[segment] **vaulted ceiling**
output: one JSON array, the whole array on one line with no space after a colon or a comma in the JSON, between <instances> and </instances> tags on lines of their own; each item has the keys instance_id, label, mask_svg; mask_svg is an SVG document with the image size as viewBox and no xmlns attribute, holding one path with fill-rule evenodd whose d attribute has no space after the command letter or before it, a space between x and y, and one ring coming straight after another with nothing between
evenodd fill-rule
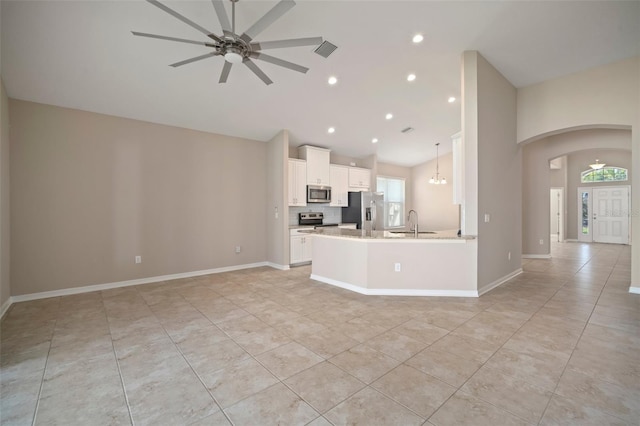
<instances>
[{"instance_id":1,"label":"vaulted ceiling","mask_svg":"<svg viewBox=\"0 0 640 426\"><path fill-rule=\"evenodd\" d=\"M267 86L242 64L234 66L226 84L217 83L224 61L218 56L173 68L169 64L210 52L208 47L133 36L131 30L194 40L208 41L203 34L146 1L1 1L1 72L9 97L263 141L271 139L280 129L289 129L293 144L307 143L325 147L345 156L363 157L377 152L379 161L411 166L435 157L435 143L441 142L440 153L450 151L450 136L461 129L460 58L464 50L477 50L517 88L640 54L640 2L501 1L298 1L297 5L256 37L257 41L320 36L339 47L328 59L315 54L312 46L269 50L269 54L310 68L306 75L260 61L255 61L274 83ZM159 1L218 35L222 32L211 1ZM240 1L236 3L236 26L241 33L274 6L278 1ZM418 32L424 36L424 42L414 45L411 37ZM326 81L335 75L339 82L331 87ZM413 82L406 81L409 73L417 75ZM400 133L406 127L415 128L411 133ZM393 113L393 119L385 120L386 113ZM230 17L232 4L225 4Z\"/></svg>"}]
</instances>

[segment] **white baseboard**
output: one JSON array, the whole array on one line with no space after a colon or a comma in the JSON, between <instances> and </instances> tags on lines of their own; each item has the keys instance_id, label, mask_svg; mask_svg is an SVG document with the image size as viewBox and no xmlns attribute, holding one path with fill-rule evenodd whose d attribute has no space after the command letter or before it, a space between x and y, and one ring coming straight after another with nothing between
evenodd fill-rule
<instances>
[{"instance_id":1,"label":"white baseboard","mask_svg":"<svg viewBox=\"0 0 640 426\"><path fill-rule=\"evenodd\" d=\"M456 297L478 297L478 292L471 290L436 290L414 289L370 289L357 286L337 280L313 274L309 277L314 280L355 292L366 295L404 296L423 296Z\"/></svg>"},{"instance_id":2,"label":"white baseboard","mask_svg":"<svg viewBox=\"0 0 640 426\"><path fill-rule=\"evenodd\" d=\"M640 294L640 287L632 286L629 289L629 293L636 294Z\"/></svg>"},{"instance_id":3,"label":"white baseboard","mask_svg":"<svg viewBox=\"0 0 640 426\"><path fill-rule=\"evenodd\" d=\"M480 296L499 286L503 284L509 280L523 273L523 268L518 268L518 269L502 277L497 280L482 287L478 292Z\"/></svg>"},{"instance_id":4,"label":"white baseboard","mask_svg":"<svg viewBox=\"0 0 640 426\"><path fill-rule=\"evenodd\" d=\"M522 254L521 258L522 257L524 259L550 259L553 257L549 254Z\"/></svg>"},{"instance_id":5,"label":"white baseboard","mask_svg":"<svg viewBox=\"0 0 640 426\"><path fill-rule=\"evenodd\" d=\"M566 242L578 242L578 240L576 239L565 239Z\"/></svg>"},{"instance_id":6,"label":"white baseboard","mask_svg":"<svg viewBox=\"0 0 640 426\"><path fill-rule=\"evenodd\" d=\"M271 262L266 262L266 266L272 267L272 268L281 270L285 271L290 269L290 266L288 265L282 265Z\"/></svg>"},{"instance_id":7,"label":"white baseboard","mask_svg":"<svg viewBox=\"0 0 640 426\"><path fill-rule=\"evenodd\" d=\"M181 273L159 276L116 282L64 289L14 296L10 298L12 303L42 299L91 292L151 283L170 280L193 277L211 274L254 268L264 266L272 266L265 262L239 265L203 270Z\"/></svg>"},{"instance_id":8,"label":"white baseboard","mask_svg":"<svg viewBox=\"0 0 640 426\"><path fill-rule=\"evenodd\" d=\"M2 305L0 308L0 320L2 319L7 312L10 307L14 301L13 302L11 295Z\"/></svg>"}]
</instances>

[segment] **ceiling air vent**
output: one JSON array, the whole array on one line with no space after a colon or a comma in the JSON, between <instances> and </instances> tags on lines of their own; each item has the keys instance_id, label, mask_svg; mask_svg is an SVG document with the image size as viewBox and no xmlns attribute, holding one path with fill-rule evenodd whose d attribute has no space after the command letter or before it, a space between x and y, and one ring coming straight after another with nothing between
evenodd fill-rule
<instances>
[{"instance_id":1,"label":"ceiling air vent","mask_svg":"<svg viewBox=\"0 0 640 426\"><path fill-rule=\"evenodd\" d=\"M338 47L328 41L324 41L323 43L314 50L314 52L325 58L328 58L337 48Z\"/></svg>"},{"instance_id":2,"label":"ceiling air vent","mask_svg":"<svg viewBox=\"0 0 640 426\"><path fill-rule=\"evenodd\" d=\"M407 127L401 130L402 133L409 133L413 131L415 129L411 127Z\"/></svg>"}]
</instances>

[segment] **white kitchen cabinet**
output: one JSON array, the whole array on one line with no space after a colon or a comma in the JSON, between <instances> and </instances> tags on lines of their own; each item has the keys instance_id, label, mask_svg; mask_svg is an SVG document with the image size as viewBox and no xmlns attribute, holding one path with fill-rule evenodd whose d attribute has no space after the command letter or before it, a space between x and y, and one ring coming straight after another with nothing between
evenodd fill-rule
<instances>
[{"instance_id":1,"label":"white kitchen cabinet","mask_svg":"<svg viewBox=\"0 0 640 426\"><path fill-rule=\"evenodd\" d=\"M370 170L361 168L350 167L348 170L349 189L355 191L368 191L370 187L370 183L371 175Z\"/></svg>"},{"instance_id":2,"label":"white kitchen cabinet","mask_svg":"<svg viewBox=\"0 0 640 426\"><path fill-rule=\"evenodd\" d=\"M307 167L307 184L312 185L330 185L330 150L306 145L305 145L298 148L299 158L306 161Z\"/></svg>"},{"instance_id":3,"label":"white kitchen cabinet","mask_svg":"<svg viewBox=\"0 0 640 426\"><path fill-rule=\"evenodd\" d=\"M331 165L330 168L330 184L332 192L330 206L341 207L348 207L349 175L349 168L345 166Z\"/></svg>"},{"instance_id":4,"label":"white kitchen cabinet","mask_svg":"<svg viewBox=\"0 0 640 426\"><path fill-rule=\"evenodd\" d=\"M288 166L288 206L306 206L306 174L307 166L305 162L301 160L289 159Z\"/></svg>"},{"instance_id":5,"label":"white kitchen cabinet","mask_svg":"<svg viewBox=\"0 0 640 426\"><path fill-rule=\"evenodd\" d=\"M296 229L290 231L290 264L296 264L300 263L311 262L312 258L312 251L313 235L297 232L302 229Z\"/></svg>"}]
</instances>

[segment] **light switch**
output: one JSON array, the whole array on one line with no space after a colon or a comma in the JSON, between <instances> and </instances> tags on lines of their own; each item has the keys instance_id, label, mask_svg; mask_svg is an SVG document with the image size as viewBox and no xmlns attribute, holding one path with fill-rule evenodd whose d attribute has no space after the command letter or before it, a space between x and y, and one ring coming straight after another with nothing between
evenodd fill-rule
<instances>
[{"instance_id":1,"label":"light switch","mask_svg":"<svg viewBox=\"0 0 640 426\"><path fill-rule=\"evenodd\" d=\"M485 223L489 223L490 221L490 213L489 215L488 213L484 215L484 221Z\"/></svg>"}]
</instances>

